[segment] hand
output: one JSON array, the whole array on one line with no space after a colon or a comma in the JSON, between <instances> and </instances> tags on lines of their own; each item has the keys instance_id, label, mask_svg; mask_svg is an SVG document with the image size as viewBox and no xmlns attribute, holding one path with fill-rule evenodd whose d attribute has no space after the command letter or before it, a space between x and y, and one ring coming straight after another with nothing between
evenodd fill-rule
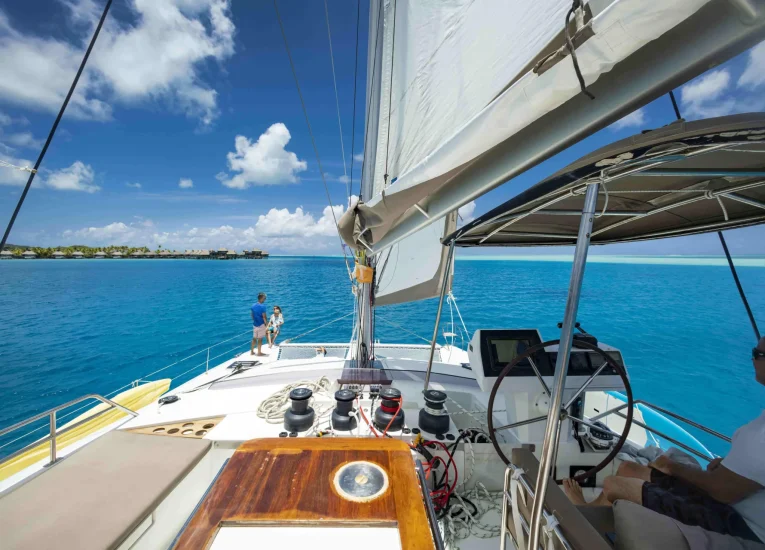
<instances>
[{"instance_id":1,"label":"hand","mask_svg":"<svg viewBox=\"0 0 765 550\"><path fill-rule=\"evenodd\" d=\"M665 455L661 455L652 462L649 466L667 475L671 475L670 471L672 466L673 466L674 462Z\"/></svg>"},{"instance_id":2,"label":"hand","mask_svg":"<svg viewBox=\"0 0 765 550\"><path fill-rule=\"evenodd\" d=\"M707 471L711 471L717 468L721 463L723 459L723 458L719 457L710 461L706 468Z\"/></svg>"}]
</instances>

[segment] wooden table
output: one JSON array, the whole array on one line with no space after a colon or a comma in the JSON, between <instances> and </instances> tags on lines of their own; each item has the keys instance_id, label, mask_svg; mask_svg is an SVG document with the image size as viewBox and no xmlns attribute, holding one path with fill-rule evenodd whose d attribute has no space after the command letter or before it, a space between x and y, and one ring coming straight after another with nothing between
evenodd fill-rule
<instances>
[{"instance_id":1,"label":"wooden table","mask_svg":"<svg viewBox=\"0 0 765 550\"><path fill-rule=\"evenodd\" d=\"M220 527L280 525L286 527L298 527L311 525L397 527L402 550L435 550L434 544L410 448L403 441L387 438L281 438L252 440L244 443L237 449L188 524L174 548L202 550L210 547ZM378 465L387 473L389 483L386 492L372 501L363 503L347 500L338 493L333 483L336 472L344 465L356 461L367 461Z\"/></svg>"}]
</instances>

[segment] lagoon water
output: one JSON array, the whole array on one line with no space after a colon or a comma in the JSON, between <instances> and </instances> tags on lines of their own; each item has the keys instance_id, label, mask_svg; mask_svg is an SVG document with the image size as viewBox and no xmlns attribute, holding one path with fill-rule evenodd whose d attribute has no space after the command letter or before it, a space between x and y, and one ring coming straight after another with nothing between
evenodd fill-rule
<instances>
[{"instance_id":1,"label":"lagoon water","mask_svg":"<svg viewBox=\"0 0 765 550\"><path fill-rule=\"evenodd\" d=\"M235 337L211 350L211 366L247 348L251 323L248 309L259 291L268 292L268 306L281 305L286 320L283 337L291 337L334 320L340 320L297 341L348 342L353 317L340 318L354 309L343 259L327 257L275 257L261 261L135 260L0 261L0 428L90 392L106 394L197 352L201 353L150 377L172 377L175 385L204 370L207 346ZM629 368L635 397L675 410L728 435L765 408L765 389L754 382L751 356L754 336L726 264L718 259L614 259L589 262L577 320L600 340L622 349ZM473 260L457 258L453 291L468 329L512 327L539 327L544 338L557 338L556 323L562 320L571 265L564 259ZM420 343L431 334L437 304L435 300L378 309L376 333L381 341ZM739 274L761 328L765 327L765 259L742 260ZM0 457L23 443L0 440ZM700 437L714 452L723 453L726 447L707 437ZM449 322L448 308L442 321Z\"/></svg>"}]
</instances>

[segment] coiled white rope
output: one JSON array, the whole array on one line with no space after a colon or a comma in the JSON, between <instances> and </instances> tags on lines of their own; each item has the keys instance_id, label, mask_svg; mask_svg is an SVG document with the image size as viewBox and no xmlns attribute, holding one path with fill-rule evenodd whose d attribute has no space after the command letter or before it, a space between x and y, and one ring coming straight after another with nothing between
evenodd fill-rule
<instances>
[{"instance_id":1,"label":"coiled white rope","mask_svg":"<svg viewBox=\"0 0 765 550\"><path fill-rule=\"evenodd\" d=\"M501 491L489 492L482 483L478 482L473 489L454 495L458 502L451 505L447 513L442 520L443 524L442 528L445 547L455 550L460 548L458 542L472 536L483 539L493 538L500 536L501 530L499 522L487 523L484 519L489 512L494 511L501 517L501 501L502 495ZM468 500L475 506L476 512L472 512L473 508L464 499Z\"/></svg>"},{"instance_id":2,"label":"coiled white rope","mask_svg":"<svg viewBox=\"0 0 765 550\"><path fill-rule=\"evenodd\" d=\"M258 417L263 418L267 423L276 424L283 422L284 414L290 405L289 394L293 389L300 388L309 388L316 394L322 394L329 395L329 391L331 386L331 381L325 376L317 380L302 380L287 385L264 400L261 403L257 410Z\"/></svg>"}]
</instances>

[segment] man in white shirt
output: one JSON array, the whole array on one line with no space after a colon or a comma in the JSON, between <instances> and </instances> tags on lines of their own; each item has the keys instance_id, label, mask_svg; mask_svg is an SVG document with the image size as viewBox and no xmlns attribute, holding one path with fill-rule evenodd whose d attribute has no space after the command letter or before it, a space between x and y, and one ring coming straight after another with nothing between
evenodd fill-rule
<instances>
[{"instance_id":1,"label":"man in white shirt","mask_svg":"<svg viewBox=\"0 0 765 550\"><path fill-rule=\"evenodd\" d=\"M757 542L765 542L765 410L760 416L737 430L733 437L730 451L726 457L712 460L704 470L677 463L663 454L648 466L627 462L620 464L616 475L605 478L603 493L589 505L609 505L617 500L629 500L689 525L698 526L706 530L739 537ZM765 386L765 336L751 352L756 380ZM586 505L581 489L575 481L568 479L563 482L564 491L575 504Z\"/></svg>"}]
</instances>

